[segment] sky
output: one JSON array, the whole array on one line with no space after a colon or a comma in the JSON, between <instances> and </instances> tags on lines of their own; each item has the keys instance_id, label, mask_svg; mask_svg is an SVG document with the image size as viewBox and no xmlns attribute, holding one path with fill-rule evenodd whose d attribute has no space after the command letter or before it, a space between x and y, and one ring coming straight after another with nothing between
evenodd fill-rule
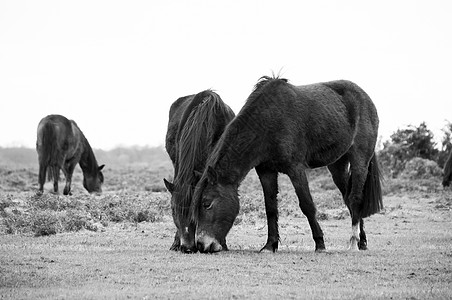
<instances>
[{"instance_id":1,"label":"sky","mask_svg":"<svg viewBox=\"0 0 452 300\"><path fill-rule=\"evenodd\" d=\"M237 114L260 76L279 73L295 86L339 79L348 79L360 85L374 101L380 118L380 136L384 141L396 130L425 121L439 141L446 120L452 122L452 2L447 0L402 1L254 1L186 1L182 0L154 1L118 1L110 0L44 1L0 0L0 147L22 146L35 147L37 123L48 114L61 114L76 121L93 148L108 150L120 146L155 146L164 145L170 105L179 97L197 93L206 89L214 89Z\"/></svg>"}]
</instances>

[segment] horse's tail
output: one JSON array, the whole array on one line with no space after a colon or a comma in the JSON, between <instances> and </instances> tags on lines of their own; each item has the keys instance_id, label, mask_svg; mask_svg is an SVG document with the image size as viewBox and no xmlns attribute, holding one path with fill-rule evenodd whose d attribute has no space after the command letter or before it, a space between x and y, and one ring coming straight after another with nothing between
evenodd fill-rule
<instances>
[{"instance_id":1,"label":"horse's tail","mask_svg":"<svg viewBox=\"0 0 452 300\"><path fill-rule=\"evenodd\" d=\"M40 129L39 135L38 139L39 139L37 148L39 157L39 164L43 166L50 171L47 173L49 182L50 180L51 182L54 178L59 179L59 158L62 157L58 147L57 140L57 135L55 129L52 124L46 122Z\"/></svg>"},{"instance_id":2,"label":"horse's tail","mask_svg":"<svg viewBox=\"0 0 452 300\"><path fill-rule=\"evenodd\" d=\"M360 214L361 218L364 218L379 212L383 207L382 193L381 186L381 172L377 160L375 152L368 166L368 172L364 187L363 194L363 199Z\"/></svg>"}]
</instances>

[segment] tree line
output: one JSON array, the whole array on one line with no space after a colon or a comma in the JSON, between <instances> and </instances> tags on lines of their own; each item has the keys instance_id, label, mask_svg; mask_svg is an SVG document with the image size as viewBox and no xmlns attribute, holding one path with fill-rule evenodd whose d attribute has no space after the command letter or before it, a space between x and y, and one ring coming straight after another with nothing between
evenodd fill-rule
<instances>
[{"instance_id":1,"label":"tree line","mask_svg":"<svg viewBox=\"0 0 452 300\"><path fill-rule=\"evenodd\" d=\"M428 128L425 122L423 122L417 126L410 125L403 129L399 129L392 134L389 139L383 143L383 149L378 152L381 165L392 174L392 177L397 177L405 168L408 162L415 158L420 158L436 162L439 168L443 168L449 154L452 150L452 123L448 121L446 125L442 130L443 134L441 141L441 145L436 144L434 134Z\"/></svg>"}]
</instances>

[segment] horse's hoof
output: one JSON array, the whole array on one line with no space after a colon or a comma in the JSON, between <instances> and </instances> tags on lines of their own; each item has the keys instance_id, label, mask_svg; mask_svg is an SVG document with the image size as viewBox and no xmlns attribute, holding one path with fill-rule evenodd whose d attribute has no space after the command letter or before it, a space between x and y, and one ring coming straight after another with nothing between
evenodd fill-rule
<instances>
[{"instance_id":1,"label":"horse's hoof","mask_svg":"<svg viewBox=\"0 0 452 300\"><path fill-rule=\"evenodd\" d=\"M315 249L315 253L325 253L326 252L326 248L324 247L322 248L317 248Z\"/></svg>"},{"instance_id":2,"label":"horse's hoof","mask_svg":"<svg viewBox=\"0 0 452 300\"><path fill-rule=\"evenodd\" d=\"M278 242L273 242L275 243L267 243L259 252L267 251L275 253L276 251L277 253L278 247Z\"/></svg>"},{"instance_id":3,"label":"horse's hoof","mask_svg":"<svg viewBox=\"0 0 452 300\"><path fill-rule=\"evenodd\" d=\"M348 251L353 252L359 251L359 245L358 247L359 242L357 238L353 237L351 237L350 239L349 248L348 246Z\"/></svg>"},{"instance_id":4,"label":"horse's hoof","mask_svg":"<svg viewBox=\"0 0 452 300\"><path fill-rule=\"evenodd\" d=\"M361 241L358 245L359 250L366 251L364 250L368 250L367 243L362 243Z\"/></svg>"}]
</instances>

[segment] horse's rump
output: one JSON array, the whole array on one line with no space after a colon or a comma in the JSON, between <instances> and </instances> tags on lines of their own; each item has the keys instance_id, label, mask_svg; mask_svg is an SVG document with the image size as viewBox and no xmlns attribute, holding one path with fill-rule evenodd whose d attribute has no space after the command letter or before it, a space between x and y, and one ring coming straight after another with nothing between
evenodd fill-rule
<instances>
[{"instance_id":1,"label":"horse's rump","mask_svg":"<svg viewBox=\"0 0 452 300\"><path fill-rule=\"evenodd\" d=\"M51 169L48 173L48 180L53 180L54 176L58 176L59 170L62 166L68 146L67 135L72 133L71 124L69 120L63 117L51 115L44 118L38 126L37 139L37 144L36 146L38 154L39 164ZM60 179L58 177L54 179Z\"/></svg>"}]
</instances>

